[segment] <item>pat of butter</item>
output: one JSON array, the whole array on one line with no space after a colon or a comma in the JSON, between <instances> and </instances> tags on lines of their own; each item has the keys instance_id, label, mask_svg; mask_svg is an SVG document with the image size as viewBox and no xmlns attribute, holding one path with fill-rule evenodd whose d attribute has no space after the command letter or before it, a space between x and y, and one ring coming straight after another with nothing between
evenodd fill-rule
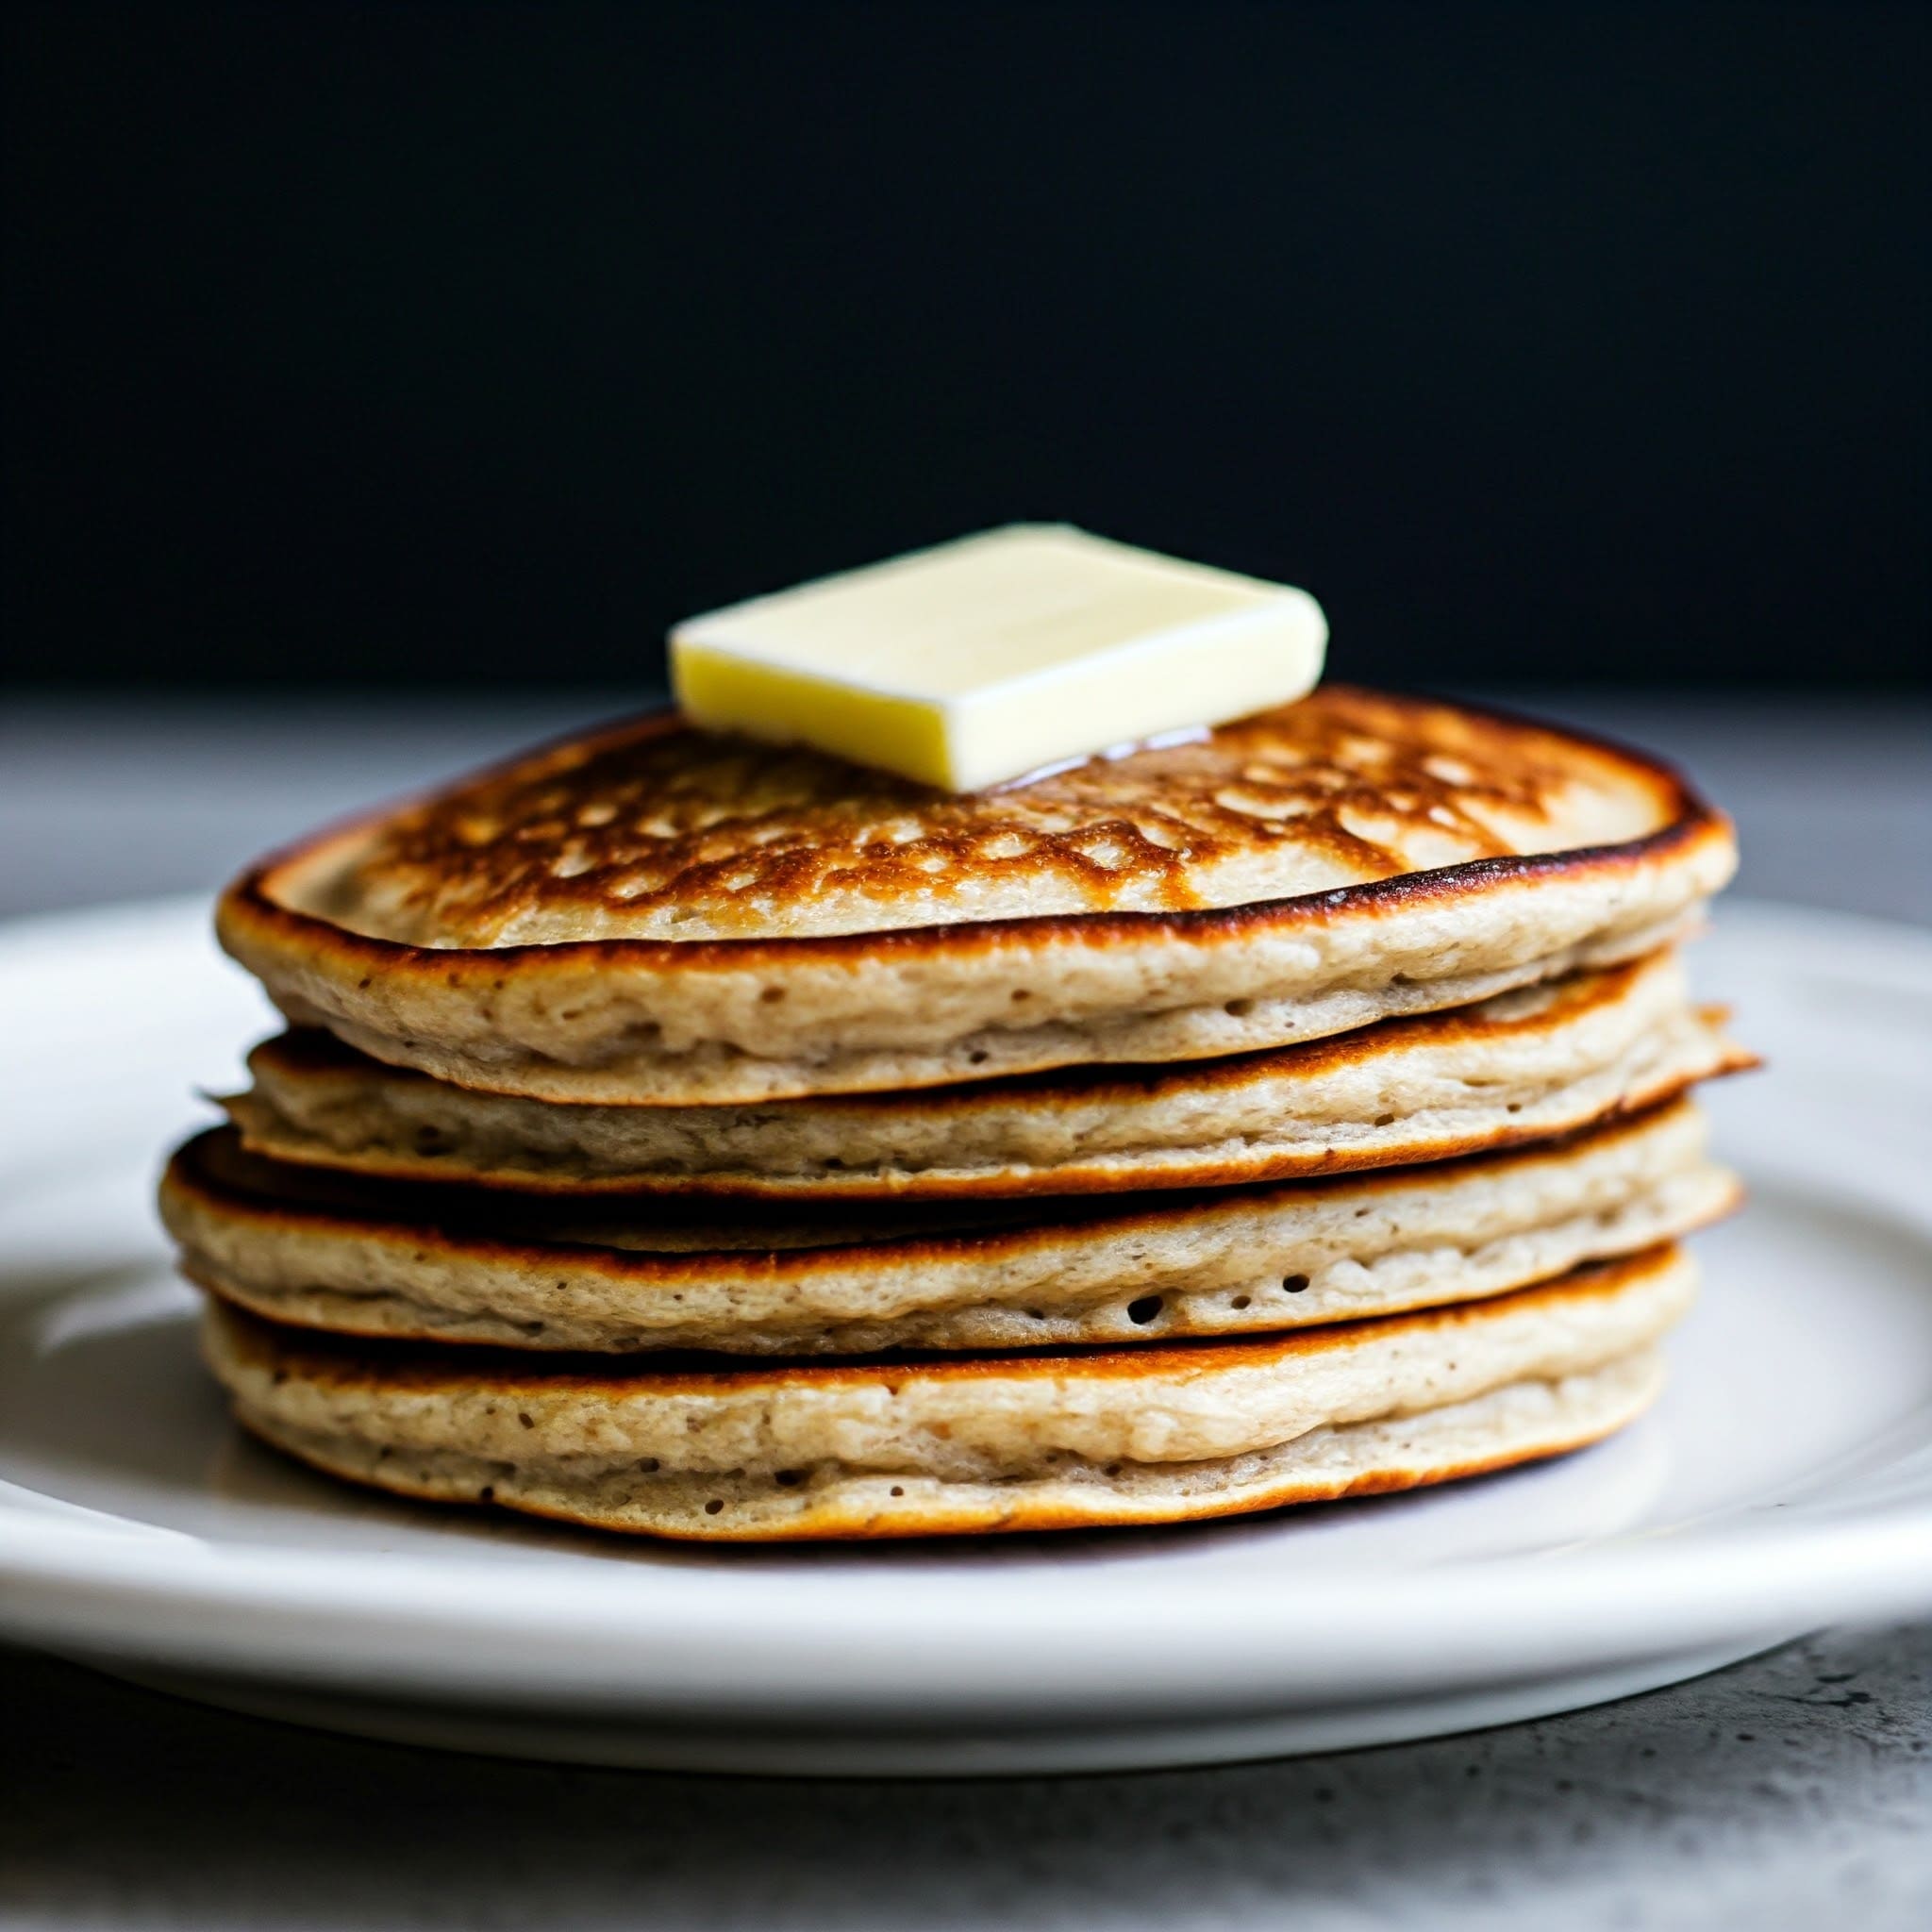
<instances>
[{"instance_id":1,"label":"pat of butter","mask_svg":"<svg viewBox=\"0 0 1932 1932\"><path fill-rule=\"evenodd\" d=\"M1001 528L698 616L671 632L672 681L682 710L697 724L783 742L801 742L952 791L968 791L1192 726L1208 726L1305 695L1321 677L1328 626L1317 602L1300 590L1173 559L1063 526L1021 525Z\"/></svg>"}]
</instances>

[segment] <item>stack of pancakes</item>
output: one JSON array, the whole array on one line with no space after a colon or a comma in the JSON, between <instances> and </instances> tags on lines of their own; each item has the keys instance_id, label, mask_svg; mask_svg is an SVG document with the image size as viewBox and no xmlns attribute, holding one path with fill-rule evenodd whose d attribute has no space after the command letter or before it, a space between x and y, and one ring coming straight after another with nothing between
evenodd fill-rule
<instances>
[{"instance_id":1,"label":"stack of pancakes","mask_svg":"<svg viewBox=\"0 0 1932 1932\"><path fill-rule=\"evenodd\" d=\"M230 888L219 926L295 1029L258 1047L230 1121L175 1154L161 1196L187 1274L210 1294L207 1350L245 1426L311 1464L385 1489L664 1535L718 1538L873 1536L1168 1521L1421 1484L1544 1456L1600 1438L1642 1409L1658 1386L1657 1344L1692 1292L1677 1237L1735 1202L1686 1090L1745 1060L1690 997L1674 947L1735 866L1730 828L1669 771L1628 752L1460 708L1328 686L1305 701L1174 744L962 798L827 758L705 735L662 715L554 746L272 858Z\"/></svg>"}]
</instances>

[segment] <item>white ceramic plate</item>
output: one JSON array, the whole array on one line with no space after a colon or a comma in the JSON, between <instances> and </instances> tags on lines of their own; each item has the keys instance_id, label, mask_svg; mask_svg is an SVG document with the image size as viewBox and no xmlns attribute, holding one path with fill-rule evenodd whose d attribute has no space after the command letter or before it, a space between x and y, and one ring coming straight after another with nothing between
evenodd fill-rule
<instances>
[{"instance_id":1,"label":"white ceramic plate","mask_svg":"<svg viewBox=\"0 0 1932 1932\"><path fill-rule=\"evenodd\" d=\"M1568 1708L1695 1674L1823 1623L1932 1607L1932 938L1896 927L1743 905L1725 908L1695 967L1774 1068L1712 1091L1724 1147L1754 1185L1750 1209L1701 1241L1708 1286L1673 1349L1674 1375L1661 1409L1613 1442L1557 1463L1420 1494L1171 1530L798 1551L656 1546L368 1498L288 1465L236 1434L193 1358L191 1295L173 1281L148 1199L160 1148L198 1117L192 1086L221 1087L267 1017L257 994L210 947L201 908L170 904L32 923L0 935L9 1102L0 1119L0 1631L219 1703L401 1739L597 1761L761 1771L942 1773L1134 1767L1391 1740Z\"/></svg>"}]
</instances>

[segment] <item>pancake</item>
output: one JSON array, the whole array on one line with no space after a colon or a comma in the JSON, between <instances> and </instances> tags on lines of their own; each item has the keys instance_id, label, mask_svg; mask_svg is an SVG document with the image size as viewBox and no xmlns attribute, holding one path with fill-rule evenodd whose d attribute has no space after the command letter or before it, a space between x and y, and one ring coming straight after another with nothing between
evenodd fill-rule
<instances>
[{"instance_id":1,"label":"pancake","mask_svg":"<svg viewBox=\"0 0 1932 1932\"><path fill-rule=\"evenodd\" d=\"M1736 866L1729 825L1663 765L1577 736L1464 709L1329 686L1302 701L1176 744L1088 763L1004 791L956 798L820 756L712 737L663 714L564 742L313 840L253 868L222 899L221 938L296 1024L324 1026L373 1057L479 1090L556 1101L695 1105L929 1087L1076 1065L1165 1062L1248 1053L1467 1003L1575 969L1635 958L1682 931Z\"/></svg>"},{"instance_id":2,"label":"pancake","mask_svg":"<svg viewBox=\"0 0 1932 1932\"><path fill-rule=\"evenodd\" d=\"M1640 962L1496 996L1472 1008L1386 1023L1340 1039L1176 1068L1043 1075L890 1096L839 1096L742 1107L669 1108L558 1105L474 1092L361 1057L322 1035L271 1041L251 1057L254 1089L225 1103L253 1150L288 1161L401 1178L452 1180L564 1193L665 1192L780 1199L1003 1196L1222 1185L1432 1160L1576 1130L1610 1113L1645 1107L1746 1060L1724 1037L1720 1014L1690 1006L1681 962L1666 952Z\"/></svg>"},{"instance_id":3,"label":"pancake","mask_svg":"<svg viewBox=\"0 0 1932 1932\"><path fill-rule=\"evenodd\" d=\"M248 1156L231 1128L206 1133L177 1151L161 1186L161 1210L190 1279L275 1322L349 1334L561 1351L708 1350L755 1355L858 1355L896 1348L951 1350L1091 1344L1271 1331L1386 1314L1506 1292L1593 1259L1637 1251L1711 1221L1737 1203L1737 1181L1707 1158L1705 1120L1682 1101L1561 1143L1356 1178L1083 1204L1069 1201L811 1213L809 1208L718 1213L651 1201L597 1221L568 1203L356 1180Z\"/></svg>"},{"instance_id":4,"label":"pancake","mask_svg":"<svg viewBox=\"0 0 1932 1932\"><path fill-rule=\"evenodd\" d=\"M1167 1522L1415 1486L1543 1457L1598 1438L1639 1413L1659 1386L1655 1343L1689 1306L1694 1280L1688 1258L1668 1245L1485 1303L1262 1339L1080 1353L614 1372L606 1362L336 1341L283 1329L213 1301L205 1335L208 1359L250 1431L317 1468L403 1495L494 1505L584 1524L679 1538L738 1540L901 1536Z\"/></svg>"}]
</instances>

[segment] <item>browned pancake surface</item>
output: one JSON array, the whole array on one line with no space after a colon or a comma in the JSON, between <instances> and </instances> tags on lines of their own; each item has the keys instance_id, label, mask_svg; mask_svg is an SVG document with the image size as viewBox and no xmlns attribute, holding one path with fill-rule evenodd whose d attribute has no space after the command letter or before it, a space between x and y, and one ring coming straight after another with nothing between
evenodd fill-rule
<instances>
[{"instance_id":1,"label":"browned pancake surface","mask_svg":"<svg viewBox=\"0 0 1932 1932\"><path fill-rule=\"evenodd\" d=\"M1180 745L1089 762L1025 786L956 797L829 758L699 733L664 715L557 746L460 784L386 820L309 907L365 935L433 946L482 947L616 936L677 941L831 934L1051 913L1186 910L1356 885L1446 865L1629 841L1668 824L1680 802L1658 774L1569 737L1461 709L1334 687Z\"/></svg>"}]
</instances>

